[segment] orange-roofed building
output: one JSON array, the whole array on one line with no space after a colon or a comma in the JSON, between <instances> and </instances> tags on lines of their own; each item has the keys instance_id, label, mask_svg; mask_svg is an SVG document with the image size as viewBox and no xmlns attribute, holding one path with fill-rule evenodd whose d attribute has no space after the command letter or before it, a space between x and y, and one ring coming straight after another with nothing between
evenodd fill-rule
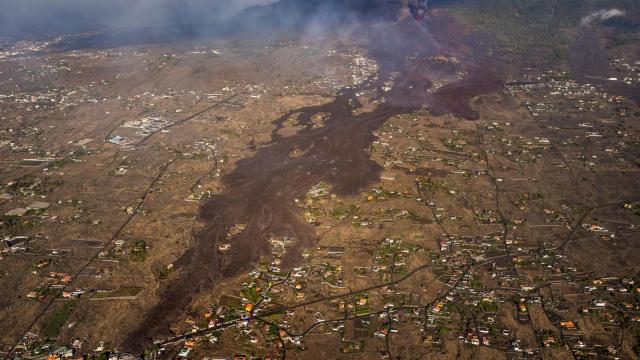
<instances>
[{"instance_id":1,"label":"orange-roofed building","mask_svg":"<svg viewBox=\"0 0 640 360\"><path fill-rule=\"evenodd\" d=\"M573 321L561 321L559 325L567 329L575 329L576 327L576 326Z\"/></svg>"}]
</instances>

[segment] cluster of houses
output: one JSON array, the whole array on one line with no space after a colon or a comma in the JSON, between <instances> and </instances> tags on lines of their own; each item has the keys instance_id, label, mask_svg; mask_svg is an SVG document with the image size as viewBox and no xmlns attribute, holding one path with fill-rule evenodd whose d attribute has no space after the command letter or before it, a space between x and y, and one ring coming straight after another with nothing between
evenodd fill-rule
<instances>
[{"instance_id":1,"label":"cluster of houses","mask_svg":"<svg viewBox=\"0 0 640 360\"><path fill-rule=\"evenodd\" d=\"M640 60L631 61L627 59L621 58L616 58L611 62L611 66L620 74L615 78L610 81L620 81L627 85L632 85L640 83Z\"/></svg>"},{"instance_id":2,"label":"cluster of houses","mask_svg":"<svg viewBox=\"0 0 640 360\"><path fill-rule=\"evenodd\" d=\"M27 298L43 301L48 295L57 291L61 291L68 296L63 296L68 298L81 295L84 291L79 289L70 291L69 290L65 290L68 284L72 281L73 277L71 274L62 272L57 272L51 271L47 278L32 291L27 294Z\"/></svg>"}]
</instances>

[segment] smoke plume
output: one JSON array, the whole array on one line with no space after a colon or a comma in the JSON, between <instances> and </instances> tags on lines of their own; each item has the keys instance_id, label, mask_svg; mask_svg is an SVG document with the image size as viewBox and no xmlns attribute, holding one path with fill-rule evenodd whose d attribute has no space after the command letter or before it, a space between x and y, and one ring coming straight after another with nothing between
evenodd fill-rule
<instances>
[{"instance_id":1,"label":"smoke plume","mask_svg":"<svg viewBox=\"0 0 640 360\"><path fill-rule=\"evenodd\" d=\"M624 16L627 12L614 8L609 9L602 9L594 12L582 18L581 23L582 26L588 26L595 22L603 22L613 18L618 17Z\"/></svg>"}]
</instances>

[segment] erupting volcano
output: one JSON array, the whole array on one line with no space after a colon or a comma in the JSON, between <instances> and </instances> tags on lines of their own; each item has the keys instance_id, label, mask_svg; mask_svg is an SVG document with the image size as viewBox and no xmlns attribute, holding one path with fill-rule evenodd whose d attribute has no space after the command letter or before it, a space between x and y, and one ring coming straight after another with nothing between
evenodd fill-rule
<instances>
[{"instance_id":1,"label":"erupting volcano","mask_svg":"<svg viewBox=\"0 0 640 360\"><path fill-rule=\"evenodd\" d=\"M410 0L408 4L410 10L412 14L417 20L421 20L424 19L428 10L428 0Z\"/></svg>"}]
</instances>

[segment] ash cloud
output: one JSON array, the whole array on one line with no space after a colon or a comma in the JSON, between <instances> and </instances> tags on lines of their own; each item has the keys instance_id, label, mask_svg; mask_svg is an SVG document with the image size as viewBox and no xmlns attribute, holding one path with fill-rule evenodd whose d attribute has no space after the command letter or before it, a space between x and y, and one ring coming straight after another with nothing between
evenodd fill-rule
<instances>
[{"instance_id":1,"label":"ash cloud","mask_svg":"<svg viewBox=\"0 0 640 360\"><path fill-rule=\"evenodd\" d=\"M423 17L429 4L428 0L0 0L0 37L26 38L31 37L77 33L93 31L103 31L128 29L189 27L195 33L209 33L225 31L261 30L270 26L283 27L297 26L305 23L310 19L319 19L327 22L327 26L355 17L380 17L389 15L389 9L408 8L417 19Z\"/></svg>"},{"instance_id":2,"label":"ash cloud","mask_svg":"<svg viewBox=\"0 0 640 360\"><path fill-rule=\"evenodd\" d=\"M609 9L602 9L594 12L586 16L581 19L581 26L588 26L596 22L604 22L613 18L625 16L626 12L622 10L615 8Z\"/></svg>"},{"instance_id":3,"label":"ash cloud","mask_svg":"<svg viewBox=\"0 0 640 360\"><path fill-rule=\"evenodd\" d=\"M262 37L279 31L314 32L335 29L338 25L351 22L355 19L365 20L397 19L403 8L407 14L411 12L418 21L424 15L428 2L424 0L0 0L0 39L7 38L16 40L27 39L57 40L50 45L51 50L65 51L82 48L107 48L128 45L159 43L167 43L210 36L248 34L252 37ZM74 36L57 37L70 34Z\"/></svg>"}]
</instances>

